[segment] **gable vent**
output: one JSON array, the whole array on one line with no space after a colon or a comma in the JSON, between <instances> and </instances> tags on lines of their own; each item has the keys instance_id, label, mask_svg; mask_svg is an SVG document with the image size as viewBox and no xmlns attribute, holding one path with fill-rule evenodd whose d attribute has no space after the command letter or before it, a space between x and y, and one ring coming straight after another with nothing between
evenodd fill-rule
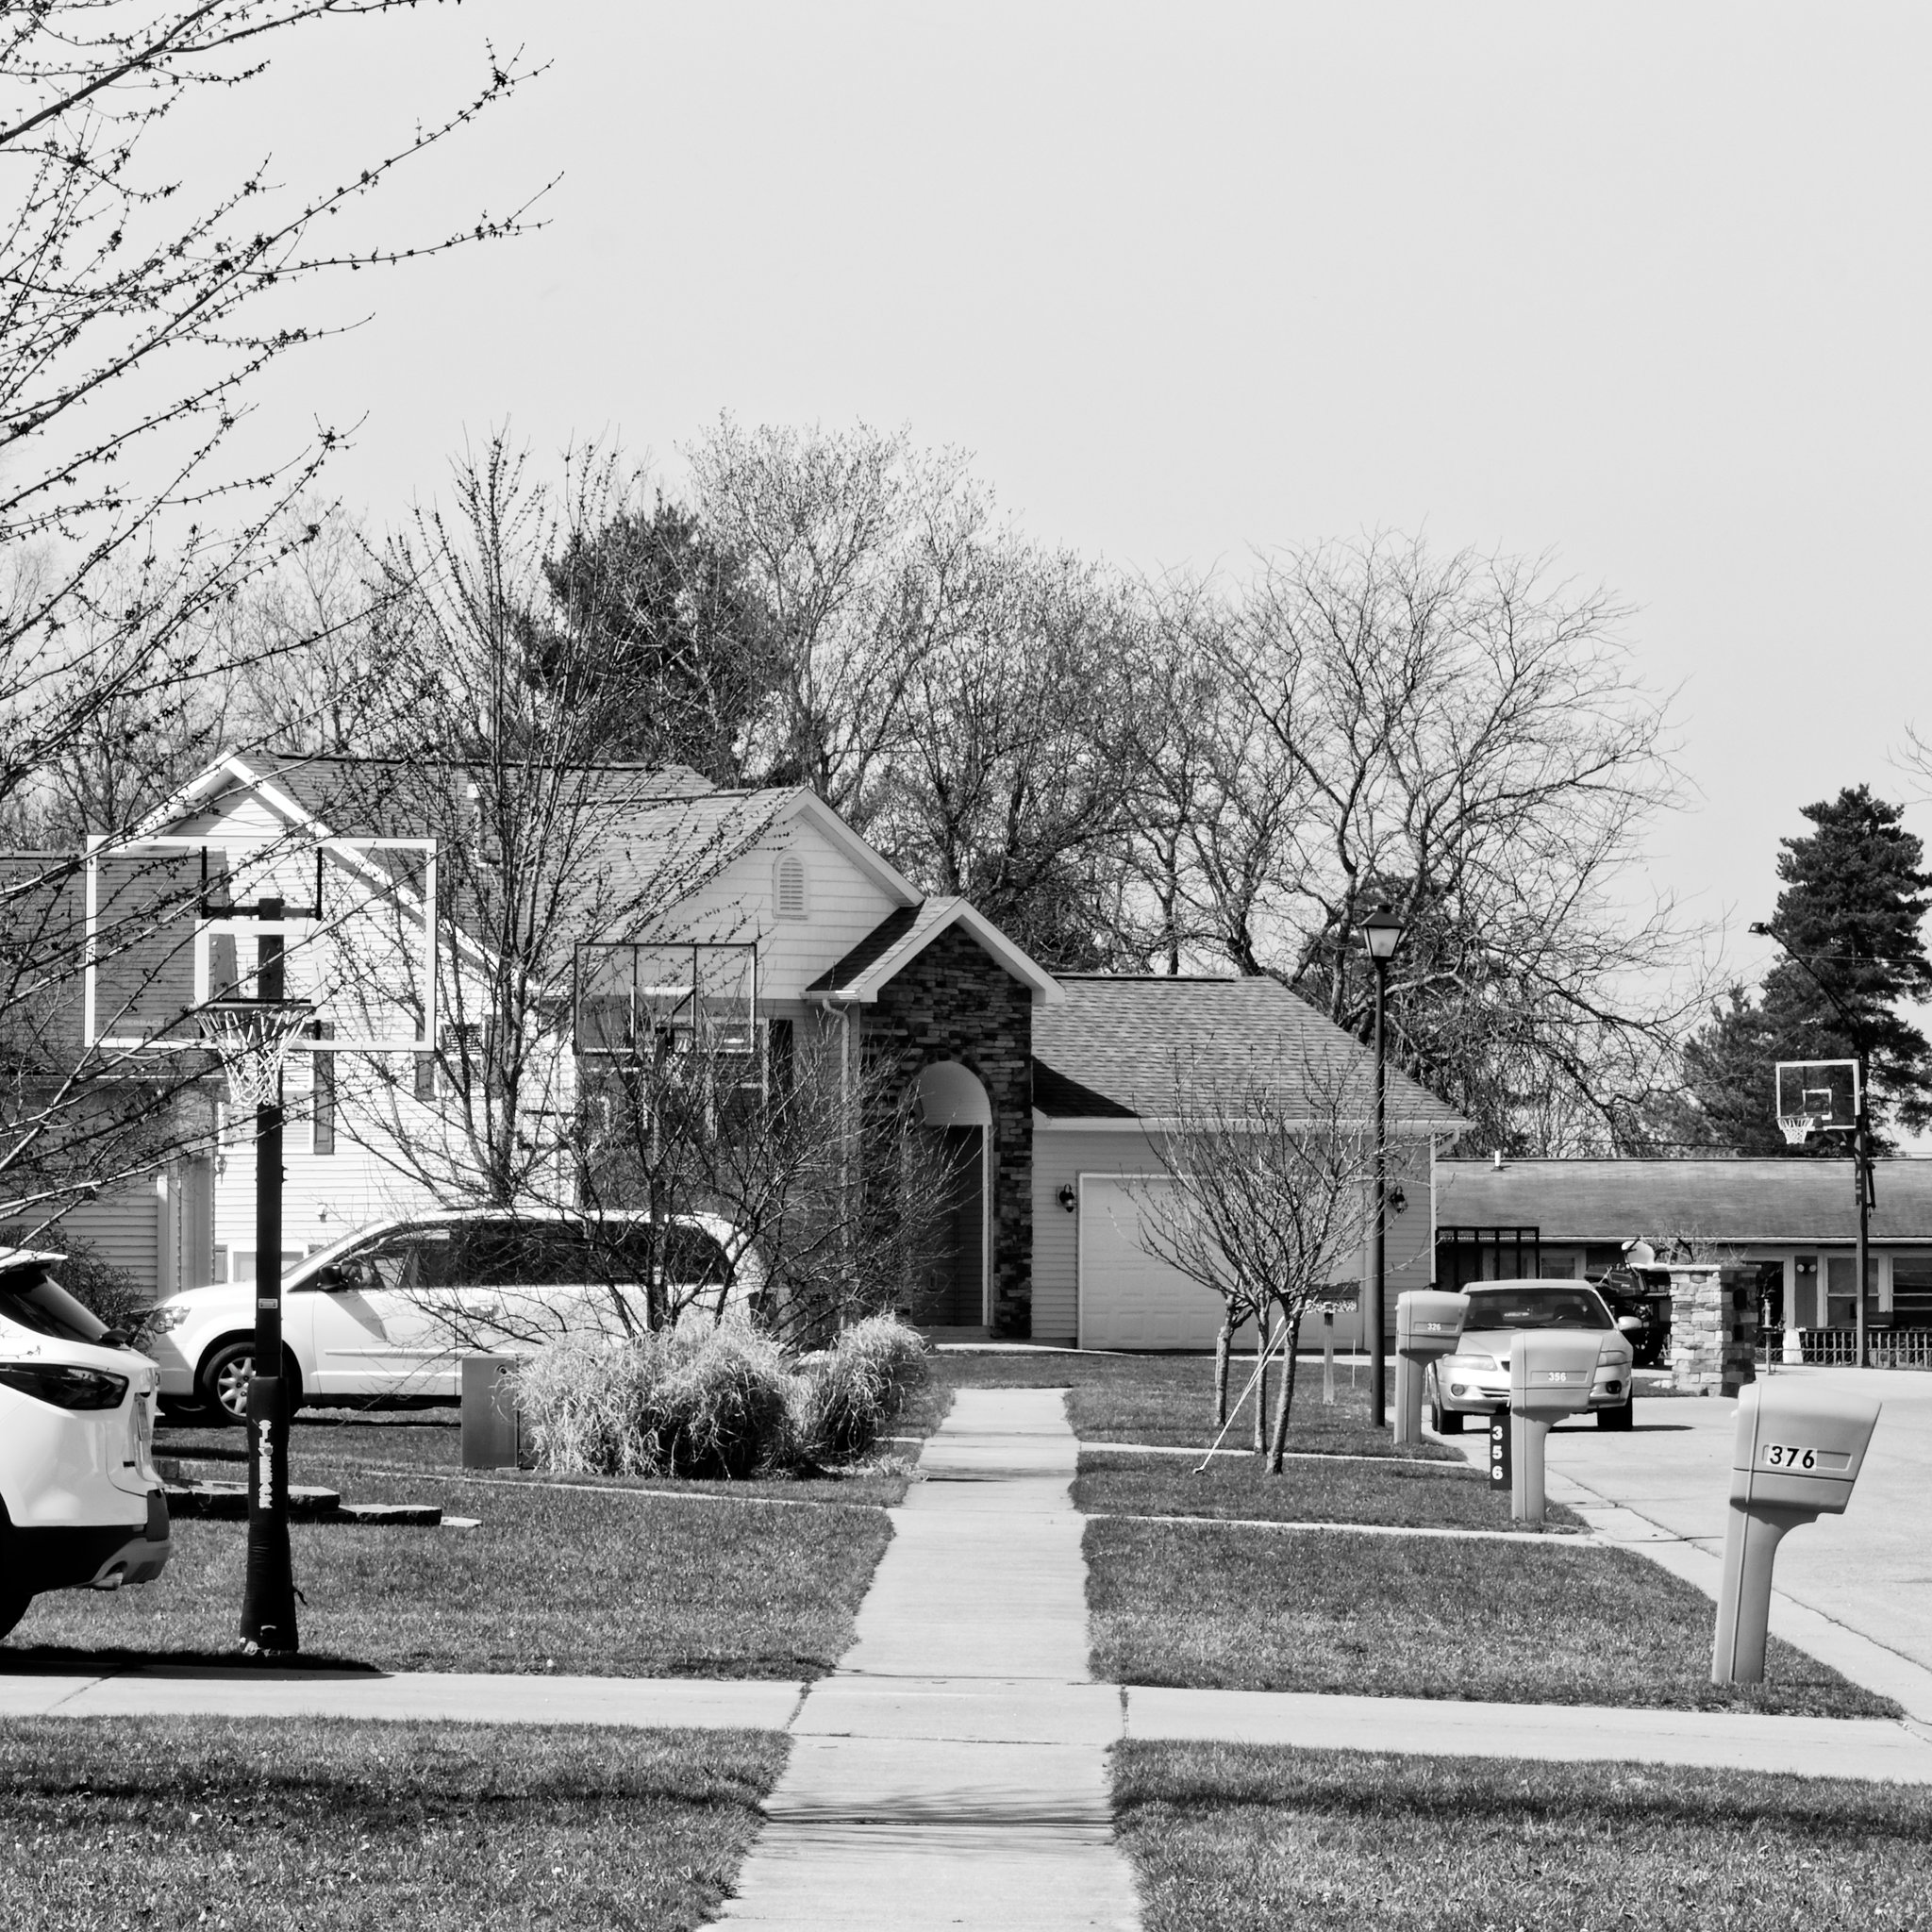
<instances>
[{"instance_id":1,"label":"gable vent","mask_svg":"<svg viewBox=\"0 0 1932 1932\"><path fill-rule=\"evenodd\" d=\"M808 910L807 877L803 860L796 856L788 854L778 859L775 870L775 898L778 916L786 918L805 918Z\"/></svg>"}]
</instances>

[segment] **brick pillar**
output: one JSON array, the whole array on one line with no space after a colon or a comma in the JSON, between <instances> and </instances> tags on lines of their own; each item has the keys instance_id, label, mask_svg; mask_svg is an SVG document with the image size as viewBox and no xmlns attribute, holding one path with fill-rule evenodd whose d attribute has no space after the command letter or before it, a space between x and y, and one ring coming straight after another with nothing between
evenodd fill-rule
<instances>
[{"instance_id":1,"label":"brick pillar","mask_svg":"<svg viewBox=\"0 0 1932 1932\"><path fill-rule=\"evenodd\" d=\"M1755 1378L1755 1347L1757 1317L1755 1271L1747 1267L1696 1262L1671 1266L1673 1321L1670 1350L1672 1388L1688 1392L1732 1395Z\"/></svg>"}]
</instances>

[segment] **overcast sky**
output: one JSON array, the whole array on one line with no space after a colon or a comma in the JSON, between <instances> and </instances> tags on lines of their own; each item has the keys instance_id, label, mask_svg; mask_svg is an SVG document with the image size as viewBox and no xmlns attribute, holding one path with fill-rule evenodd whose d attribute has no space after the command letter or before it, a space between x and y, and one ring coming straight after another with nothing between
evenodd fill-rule
<instances>
[{"instance_id":1,"label":"overcast sky","mask_svg":"<svg viewBox=\"0 0 1932 1932\"><path fill-rule=\"evenodd\" d=\"M1932 121L1924 109L1932 14L1907 7L1324 5L646 5L638 0L472 0L321 38L258 101L250 132L287 153L347 154L456 98L482 74L486 37L552 67L393 205L395 225L461 219L561 175L534 238L349 285L375 319L311 356L271 399L363 425L334 487L379 525L443 485L449 452L507 421L546 457L575 438L615 435L675 478L676 444L724 409L750 421L908 424L924 441L962 445L1032 532L1137 567L1240 561L1254 548L1387 528L1556 558L1560 572L1620 592L1641 675L1676 699L1693 808L1657 829L1655 876L1731 925L1739 964L1759 958L1742 924L1771 910L1774 846L1805 803L1863 777L1895 797L1914 789L1888 761L1925 703Z\"/></svg>"}]
</instances>

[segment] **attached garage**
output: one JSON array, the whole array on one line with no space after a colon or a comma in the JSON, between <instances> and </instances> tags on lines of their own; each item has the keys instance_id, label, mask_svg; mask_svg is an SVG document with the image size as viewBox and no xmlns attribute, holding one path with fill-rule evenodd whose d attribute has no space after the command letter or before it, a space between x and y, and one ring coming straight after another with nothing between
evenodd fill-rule
<instances>
[{"instance_id":1,"label":"attached garage","mask_svg":"<svg viewBox=\"0 0 1932 1932\"><path fill-rule=\"evenodd\" d=\"M1172 1182L1159 1178L1125 1179L1119 1176L1089 1174L1079 1176L1078 1245L1078 1345L1084 1348L1131 1350L1193 1350L1213 1348L1223 1314L1221 1299L1147 1253L1139 1241L1141 1205L1152 1190L1171 1189Z\"/></svg>"},{"instance_id":2,"label":"attached garage","mask_svg":"<svg viewBox=\"0 0 1932 1932\"><path fill-rule=\"evenodd\" d=\"M1062 1002L1037 1008L1033 1017L1032 1337L1038 1341L1117 1350L1212 1350L1222 1311L1219 1298L1147 1255L1139 1241L1139 1204L1168 1185L1156 1139L1173 1125L1178 1065L1208 1087L1263 1080L1287 1099L1303 1092L1303 1069L1325 1070L1324 1078L1341 1077L1364 1061L1364 1048L1270 978L1208 979L1064 974ZM1392 1334L1394 1296L1430 1284L1433 1268L1432 1142L1466 1126L1453 1110L1396 1072L1389 1079L1390 1149L1385 1322ZM1362 1317L1349 1308L1336 1316L1331 1333L1338 1345L1357 1344ZM1337 1257L1337 1286L1367 1273L1367 1257ZM1319 1315L1304 1323L1301 1345L1319 1346L1324 1334Z\"/></svg>"}]
</instances>

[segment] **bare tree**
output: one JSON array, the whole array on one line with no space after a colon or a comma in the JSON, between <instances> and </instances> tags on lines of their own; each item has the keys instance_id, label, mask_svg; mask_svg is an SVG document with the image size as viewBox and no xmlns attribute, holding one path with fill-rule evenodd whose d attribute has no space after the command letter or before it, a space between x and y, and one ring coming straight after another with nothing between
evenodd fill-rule
<instances>
[{"instance_id":1,"label":"bare tree","mask_svg":"<svg viewBox=\"0 0 1932 1932\"><path fill-rule=\"evenodd\" d=\"M723 1218L756 1256L765 1281L764 1324L792 1340L819 1340L867 1316L920 1305L950 1203L950 1175L939 1146L891 1067L852 1063L839 1027L782 1019L758 1030L700 1022L657 1031L624 1051L582 1065L579 1110L579 1201L587 1209L648 1208L650 1228L666 1232L682 1216L707 1212ZM677 1322L680 1290L653 1254L651 1324Z\"/></svg>"},{"instance_id":2,"label":"bare tree","mask_svg":"<svg viewBox=\"0 0 1932 1932\"><path fill-rule=\"evenodd\" d=\"M1177 1058L1168 1124L1149 1135L1163 1176L1137 1189L1141 1244L1149 1255L1221 1297L1225 1312L1217 1352L1217 1408L1224 1417L1228 1352L1233 1335L1250 1320L1257 1329L1257 1375L1265 1362L1274 1324L1279 1323L1284 1369L1264 1451L1267 1474L1280 1474L1296 1380L1295 1337L1302 1318L1336 1280L1355 1274L1374 1208L1370 1180L1375 1154L1368 1077L1359 1069L1319 1066L1296 1058L1291 1043L1244 1042L1257 1072L1234 1079L1209 1073L1197 1055ZM1266 1399L1264 1383L1257 1391L1257 1429Z\"/></svg>"},{"instance_id":3,"label":"bare tree","mask_svg":"<svg viewBox=\"0 0 1932 1932\"><path fill-rule=\"evenodd\" d=\"M680 924L691 892L763 834L776 807L774 795L716 794L693 774L608 764L602 751L636 700L625 653L601 625L580 623L577 601L557 598L544 566L579 533L604 528L630 485L613 460L590 452L572 461L559 487L538 485L507 438L495 437L478 458L458 464L453 508L422 510L383 552L389 674L408 694L415 751L407 758L322 760L306 782L325 791L323 817L331 824L437 839L444 965L439 989L442 1036L414 1068L377 1059L343 1070L386 1156L441 1198L506 1204L557 1196L573 1170L576 1101L571 1053L579 946L590 941L693 938ZM402 930L369 952L361 995L374 1008L391 996L391 974L408 951ZM425 1131L423 1102L434 1098L438 1131ZM396 920L412 917L407 898L397 900Z\"/></svg>"},{"instance_id":4,"label":"bare tree","mask_svg":"<svg viewBox=\"0 0 1932 1932\"><path fill-rule=\"evenodd\" d=\"M975 595L974 547L991 525L991 494L969 477L958 452L919 452L905 431L884 436L864 426L841 433L769 426L746 430L727 416L686 451L700 513L712 533L739 560L766 608L776 659L773 689L748 760L772 782L808 785L861 831L867 828L888 773L908 746L910 678L926 655L959 631Z\"/></svg>"},{"instance_id":5,"label":"bare tree","mask_svg":"<svg viewBox=\"0 0 1932 1932\"><path fill-rule=\"evenodd\" d=\"M1567 1151L1623 1144L1700 993L1670 986L1683 945L1667 902L1634 911L1642 830L1674 792L1665 710L1636 683L1615 632L1624 614L1605 596L1550 585L1540 564L1466 553L1437 559L1422 544L1380 540L1271 558L1245 587L1169 585L1162 591L1172 682L1193 695L1194 715L1149 746L1144 828L1135 853L1143 951L1205 958L1280 978L1346 1028L1363 1031L1372 987L1356 936L1361 916L1385 897L1402 918L1407 937L1391 979L1391 1039L1400 1062L1474 1120L1482 1143Z\"/></svg>"},{"instance_id":6,"label":"bare tree","mask_svg":"<svg viewBox=\"0 0 1932 1932\"><path fill-rule=\"evenodd\" d=\"M125 832L214 740L225 700L222 620L242 589L311 536L283 521L342 437L332 425L303 430L282 450L240 441L264 371L329 331L323 291L351 275L515 232L522 217L480 215L415 238L384 234L372 224L390 181L516 91L527 71L484 52L474 89L371 154L333 158L307 183L260 154L200 183L172 177L166 137L189 123L213 147L235 104L275 58L332 29L361 30L403 0L40 0L0 15L0 810L14 844ZM77 1000L87 945L73 851L9 859L0 885L0 993L5 995L0 1157L13 1212L42 1211L126 1178L207 1133L193 1059L89 1054ZM192 908L165 889L107 941L118 960L174 959Z\"/></svg>"}]
</instances>

